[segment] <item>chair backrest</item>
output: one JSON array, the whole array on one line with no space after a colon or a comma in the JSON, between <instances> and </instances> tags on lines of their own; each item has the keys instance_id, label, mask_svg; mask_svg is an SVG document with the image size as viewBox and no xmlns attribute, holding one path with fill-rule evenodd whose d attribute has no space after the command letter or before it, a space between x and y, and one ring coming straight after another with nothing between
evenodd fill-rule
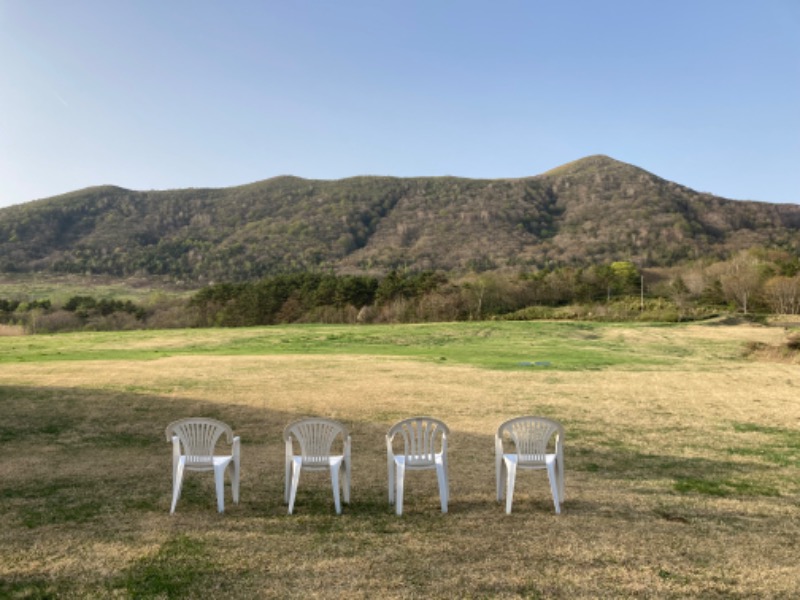
<instances>
[{"instance_id":1,"label":"chair backrest","mask_svg":"<svg viewBox=\"0 0 800 600\"><path fill-rule=\"evenodd\" d=\"M413 417L401 421L392 426L387 434L390 446L396 435L401 435L403 442L403 453L408 466L423 466L435 464L435 454L440 453L446 453L447 443L447 437L450 432L446 424L440 420L430 417Z\"/></svg>"},{"instance_id":2,"label":"chair backrest","mask_svg":"<svg viewBox=\"0 0 800 600\"><path fill-rule=\"evenodd\" d=\"M291 443L293 438L298 441L304 466L326 465L336 438L340 435L345 443L349 435L347 428L342 424L336 421L320 418L307 418L289 424L284 431L284 442Z\"/></svg>"},{"instance_id":3,"label":"chair backrest","mask_svg":"<svg viewBox=\"0 0 800 600\"><path fill-rule=\"evenodd\" d=\"M556 435L556 453L560 453L564 435L564 430L561 424L553 420L543 417L525 416L512 419L501 424L497 431L496 440L499 448L502 444L504 437L508 436L513 441L520 465L544 465L549 442L552 436Z\"/></svg>"},{"instance_id":4,"label":"chair backrest","mask_svg":"<svg viewBox=\"0 0 800 600\"><path fill-rule=\"evenodd\" d=\"M209 418L186 418L170 423L166 429L166 437L169 442L173 436L177 436L183 449L186 460L187 466L210 466L213 461L214 450L218 440L225 433L228 444L233 443L233 433L230 426L220 421Z\"/></svg>"}]
</instances>

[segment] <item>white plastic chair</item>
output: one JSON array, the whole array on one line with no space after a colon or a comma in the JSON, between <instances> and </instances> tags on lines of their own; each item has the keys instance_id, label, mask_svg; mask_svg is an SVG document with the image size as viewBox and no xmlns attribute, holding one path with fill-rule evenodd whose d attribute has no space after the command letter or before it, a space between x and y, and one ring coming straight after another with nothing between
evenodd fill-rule
<instances>
[{"instance_id":1,"label":"white plastic chair","mask_svg":"<svg viewBox=\"0 0 800 600\"><path fill-rule=\"evenodd\" d=\"M564 429L560 423L546 418L530 416L525 416L509 420L500 425L495 437L497 500L501 502L505 491L506 501L506 513L510 514L511 510L517 469L546 470L547 472L556 513L560 514L565 495L564 490L564 459L563 455ZM504 453L504 438L510 438L516 452ZM548 454L548 443L555 436L553 452Z\"/></svg>"},{"instance_id":2,"label":"white plastic chair","mask_svg":"<svg viewBox=\"0 0 800 600\"><path fill-rule=\"evenodd\" d=\"M320 418L309 418L294 422L284 429L285 453L285 501L288 505L288 513L292 515L301 471L330 471L336 513L341 514L339 475L340 469L344 468L343 494L345 503L350 503L351 463L351 438L346 427L339 422ZM343 455L332 455L331 451L338 436L342 437ZM294 455L294 439L299 443L300 455Z\"/></svg>"},{"instance_id":3,"label":"white plastic chair","mask_svg":"<svg viewBox=\"0 0 800 600\"><path fill-rule=\"evenodd\" d=\"M403 503L405 470L413 470L436 469L442 513L448 513L449 490L447 452L447 439L450 431L445 423L437 419L429 417L413 417L399 422L392 426L386 435L387 453L389 503L395 505L397 515L402 515ZM395 454L393 446L394 438L399 435L403 439L403 454Z\"/></svg>"},{"instance_id":4,"label":"white plastic chair","mask_svg":"<svg viewBox=\"0 0 800 600\"><path fill-rule=\"evenodd\" d=\"M213 471L215 480L218 512L224 512L224 475L228 466L232 466L231 481L232 494L234 503L239 503L240 459L240 438L233 435L231 427L220 421L208 418L187 418L170 423L166 429L166 439L173 444L173 495L170 514L174 513L180 495L185 471ZM228 455L213 455L218 440L225 433L227 443L232 445L232 453Z\"/></svg>"}]
</instances>

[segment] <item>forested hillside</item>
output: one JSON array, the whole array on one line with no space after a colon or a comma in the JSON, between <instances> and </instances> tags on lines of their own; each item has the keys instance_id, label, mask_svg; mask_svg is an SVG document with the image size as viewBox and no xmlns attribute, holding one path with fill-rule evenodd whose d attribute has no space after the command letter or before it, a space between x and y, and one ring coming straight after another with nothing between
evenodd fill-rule
<instances>
[{"instance_id":1,"label":"forested hillside","mask_svg":"<svg viewBox=\"0 0 800 600\"><path fill-rule=\"evenodd\" d=\"M36 272L159 276L199 283L246 280L283 273L320 270L346 273L382 274L396 268L458 272L591 265L627 260L644 267L667 266L702 257L721 259L754 245L797 252L800 247L800 206L734 201L695 192L638 168L603 156L592 156L528 179L478 180L447 177L423 178L359 177L329 182L284 176L233 188L140 192L110 186L91 188L0 210L0 272Z\"/></svg>"}]
</instances>

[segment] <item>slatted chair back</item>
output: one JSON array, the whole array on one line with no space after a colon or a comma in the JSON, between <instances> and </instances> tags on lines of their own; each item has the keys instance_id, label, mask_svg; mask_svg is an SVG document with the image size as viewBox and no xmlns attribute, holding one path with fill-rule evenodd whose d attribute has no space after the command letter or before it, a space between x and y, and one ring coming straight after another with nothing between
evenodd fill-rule
<instances>
[{"instance_id":1,"label":"slatted chair back","mask_svg":"<svg viewBox=\"0 0 800 600\"><path fill-rule=\"evenodd\" d=\"M538 466L545 467L546 457L550 440L555 435L555 446L554 453L561 454L561 446L564 436L563 426L557 422L547 418L526 416L513 419L502 424L499 428L497 434L498 443L502 443L503 438L509 438L513 442L520 466L534 467Z\"/></svg>"},{"instance_id":2,"label":"slatted chair back","mask_svg":"<svg viewBox=\"0 0 800 600\"><path fill-rule=\"evenodd\" d=\"M177 436L186 457L186 468L193 470L208 470L213 469L213 458L215 447L220 437L224 434L229 445L233 442L233 433L231 427L224 423L211 418L185 418L169 424L166 429L166 437L169 442L173 436Z\"/></svg>"},{"instance_id":3,"label":"slatted chair back","mask_svg":"<svg viewBox=\"0 0 800 600\"><path fill-rule=\"evenodd\" d=\"M403 443L403 451L407 468L422 468L435 466L435 454L446 454L449 429L445 423L432 417L413 417L396 423L388 432L387 437L391 445L396 436L400 436Z\"/></svg>"},{"instance_id":4,"label":"slatted chair back","mask_svg":"<svg viewBox=\"0 0 800 600\"><path fill-rule=\"evenodd\" d=\"M299 443L303 467L313 469L328 469L333 446L338 436L342 437L343 442L347 440L349 433L346 427L340 423L332 420L317 418L308 418L293 423L287 426L284 431L284 440L287 444L291 444L293 439Z\"/></svg>"}]
</instances>

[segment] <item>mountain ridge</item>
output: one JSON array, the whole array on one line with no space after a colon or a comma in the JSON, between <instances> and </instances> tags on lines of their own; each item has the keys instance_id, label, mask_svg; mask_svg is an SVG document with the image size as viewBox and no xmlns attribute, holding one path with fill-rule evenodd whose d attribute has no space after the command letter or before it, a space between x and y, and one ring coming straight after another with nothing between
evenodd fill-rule
<instances>
[{"instance_id":1,"label":"mountain ridge","mask_svg":"<svg viewBox=\"0 0 800 600\"><path fill-rule=\"evenodd\" d=\"M0 209L0 272L98 273L118 276L149 275L202 282L246 279L283 272L324 269L339 272L384 272L396 268L452 270L534 269L568 265L577 266L629 259L643 266L667 266L699 258L721 258L746 247L759 245L797 252L800 247L800 206L725 199L674 183L638 167L603 155L592 155L525 178L475 179L448 176L426 177L357 176L336 180L321 180L282 175L234 187L136 191L106 184Z\"/></svg>"}]
</instances>

